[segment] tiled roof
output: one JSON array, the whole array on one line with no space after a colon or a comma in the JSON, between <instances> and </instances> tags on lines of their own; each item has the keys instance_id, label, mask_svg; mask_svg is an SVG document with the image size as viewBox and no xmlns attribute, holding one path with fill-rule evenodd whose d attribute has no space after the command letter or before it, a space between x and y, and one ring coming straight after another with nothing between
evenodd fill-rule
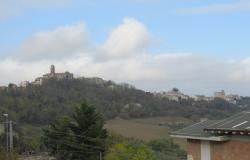
<instances>
[{"instance_id":1,"label":"tiled roof","mask_svg":"<svg viewBox=\"0 0 250 160\"><path fill-rule=\"evenodd\" d=\"M203 137L208 137L211 135L209 134L205 132L204 133L204 128L205 128L217 122L218 121L210 120L205 120L207 121L200 122L184 128L180 130L173 132L174 135L192 136Z\"/></svg>"},{"instance_id":2,"label":"tiled roof","mask_svg":"<svg viewBox=\"0 0 250 160\"><path fill-rule=\"evenodd\" d=\"M203 122L200 122L182 129L175 132L173 132L173 135L185 136L200 137L207 137L218 136L237 135L250 135L250 111L245 111L222 120L216 121L212 120L208 120Z\"/></svg>"},{"instance_id":3,"label":"tiled roof","mask_svg":"<svg viewBox=\"0 0 250 160\"><path fill-rule=\"evenodd\" d=\"M220 121L219 121L216 123L205 128L204 130L208 132L222 134L238 134L242 135L246 134L250 135L250 111L245 111Z\"/></svg>"}]
</instances>

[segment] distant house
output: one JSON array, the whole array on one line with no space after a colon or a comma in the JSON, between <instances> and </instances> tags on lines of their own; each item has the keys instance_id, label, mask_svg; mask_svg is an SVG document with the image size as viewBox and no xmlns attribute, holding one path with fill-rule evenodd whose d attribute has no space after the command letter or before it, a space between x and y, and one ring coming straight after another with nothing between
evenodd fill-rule
<instances>
[{"instance_id":1,"label":"distant house","mask_svg":"<svg viewBox=\"0 0 250 160\"><path fill-rule=\"evenodd\" d=\"M188 154L187 159L190 160L250 160L250 112L245 111L241 113L222 120L216 121L210 120L202 121L196 124L187 127L177 131L173 133L172 137L181 138L187 139L187 152Z\"/></svg>"},{"instance_id":2,"label":"distant house","mask_svg":"<svg viewBox=\"0 0 250 160\"><path fill-rule=\"evenodd\" d=\"M218 92L214 92L214 98L217 98L226 99L226 94L224 90Z\"/></svg>"},{"instance_id":3,"label":"distant house","mask_svg":"<svg viewBox=\"0 0 250 160\"><path fill-rule=\"evenodd\" d=\"M43 78L41 77L39 77L35 79L36 80L31 83L31 84L36 85L42 85L43 81Z\"/></svg>"},{"instance_id":4,"label":"distant house","mask_svg":"<svg viewBox=\"0 0 250 160\"><path fill-rule=\"evenodd\" d=\"M223 90L219 92L214 92L214 98L219 98L224 100L230 103L234 104L238 103L236 102L242 99L242 97L241 96L232 94L226 95L225 91Z\"/></svg>"},{"instance_id":5,"label":"distant house","mask_svg":"<svg viewBox=\"0 0 250 160\"><path fill-rule=\"evenodd\" d=\"M169 100L174 101L186 100L190 97L189 96L184 94L179 91L179 89L175 88L174 88L170 91L166 92L156 93L154 94L155 96L168 98Z\"/></svg>"},{"instance_id":6,"label":"distant house","mask_svg":"<svg viewBox=\"0 0 250 160\"><path fill-rule=\"evenodd\" d=\"M29 82L28 81L25 81L21 82L19 86L23 88L26 88L29 84Z\"/></svg>"},{"instance_id":7,"label":"distant house","mask_svg":"<svg viewBox=\"0 0 250 160\"><path fill-rule=\"evenodd\" d=\"M192 98L196 101L209 101L213 99L210 97L208 97L204 95L197 95Z\"/></svg>"}]
</instances>

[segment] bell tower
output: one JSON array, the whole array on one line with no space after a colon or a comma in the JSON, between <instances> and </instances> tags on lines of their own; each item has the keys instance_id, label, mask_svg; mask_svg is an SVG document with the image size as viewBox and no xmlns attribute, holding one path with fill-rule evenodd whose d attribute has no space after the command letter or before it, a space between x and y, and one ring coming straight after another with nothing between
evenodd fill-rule
<instances>
[{"instance_id":1,"label":"bell tower","mask_svg":"<svg viewBox=\"0 0 250 160\"><path fill-rule=\"evenodd\" d=\"M50 69L50 73L53 74L55 74L55 66L53 65L51 65Z\"/></svg>"}]
</instances>

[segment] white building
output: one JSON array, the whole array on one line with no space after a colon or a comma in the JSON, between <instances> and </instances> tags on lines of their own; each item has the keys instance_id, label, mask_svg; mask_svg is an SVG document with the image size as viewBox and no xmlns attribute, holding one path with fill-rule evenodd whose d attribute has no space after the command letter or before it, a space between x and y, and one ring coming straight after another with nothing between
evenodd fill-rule
<instances>
[{"instance_id":1,"label":"white building","mask_svg":"<svg viewBox=\"0 0 250 160\"><path fill-rule=\"evenodd\" d=\"M208 97L204 95L196 95L192 98L196 101L209 101L213 99L210 97Z\"/></svg>"},{"instance_id":2,"label":"white building","mask_svg":"<svg viewBox=\"0 0 250 160\"><path fill-rule=\"evenodd\" d=\"M171 91L159 93L155 95L162 97L165 97L172 101L186 100L190 98L189 96L182 93L176 88L173 88Z\"/></svg>"},{"instance_id":3,"label":"white building","mask_svg":"<svg viewBox=\"0 0 250 160\"><path fill-rule=\"evenodd\" d=\"M30 83L28 81L24 81L22 82L21 82L19 86L23 88L26 88Z\"/></svg>"}]
</instances>

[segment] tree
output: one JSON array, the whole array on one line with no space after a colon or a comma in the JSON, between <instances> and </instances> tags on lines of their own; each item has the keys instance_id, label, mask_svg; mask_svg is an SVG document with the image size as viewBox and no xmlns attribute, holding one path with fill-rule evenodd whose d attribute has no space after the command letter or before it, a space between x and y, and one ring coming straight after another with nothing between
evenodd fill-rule
<instances>
[{"instance_id":1,"label":"tree","mask_svg":"<svg viewBox=\"0 0 250 160\"><path fill-rule=\"evenodd\" d=\"M95 107L84 102L81 106L76 108L72 118L67 117L59 118L55 122L50 124L48 128L44 129L44 136L43 138L45 146L48 148L50 153L60 160L66 160L70 159L79 160L97 160L100 152L104 152L105 148L105 140L107 136L107 130L103 129L104 121L100 114L96 112Z\"/></svg>"},{"instance_id":2,"label":"tree","mask_svg":"<svg viewBox=\"0 0 250 160\"><path fill-rule=\"evenodd\" d=\"M149 145L151 148L156 154L158 160L173 160L186 159L186 155L185 151L181 149L178 145L174 143L172 139L161 139L157 140L153 140L148 143L148 147Z\"/></svg>"},{"instance_id":3,"label":"tree","mask_svg":"<svg viewBox=\"0 0 250 160\"><path fill-rule=\"evenodd\" d=\"M143 144L138 144L124 143L120 143L115 145L114 145L110 150L108 154L106 155L105 160L156 160L156 158L153 152L150 148Z\"/></svg>"},{"instance_id":4,"label":"tree","mask_svg":"<svg viewBox=\"0 0 250 160\"><path fill-rule=\"evenodd\" d=\"M43 130L44 132L44 136L43 138L45 146L49 149L50 153L60 160L65 160L70 157L71 157L71 153L68 151L71 151L73 149L71 145L73 144L72 142L74 138L70 128L71 123L69 118L67 117L63 117L58 119L53 123L52 122L48 128Z\"/></svg>"}]
</instances>

